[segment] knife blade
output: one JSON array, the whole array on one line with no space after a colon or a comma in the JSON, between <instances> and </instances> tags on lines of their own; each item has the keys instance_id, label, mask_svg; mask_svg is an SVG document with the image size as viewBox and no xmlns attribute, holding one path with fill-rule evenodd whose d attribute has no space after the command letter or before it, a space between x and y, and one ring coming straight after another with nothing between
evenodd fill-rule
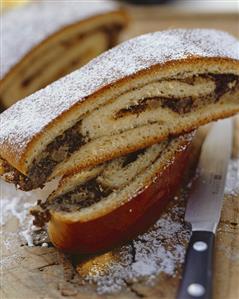
<instances>
[{"instance_id":1,"label":"knife blade","mask_svg":"<svg viewBox=\"0 0 239 299\"><path fill-rule=\"evenodd\" d=\"M183 276L178 293L177 299L194 299L192 298L208 299L212 297L212 268L214 240L217 227L220 220L221 211L223 204L224 192L227 170L232 148L232 137L233 125L231 119L225 119L214 124L206 138L202 147L201 153L197 169L197 175L195 180L186 206L185 221L191 224L192 229L192 233L187 250L184 269Z\"/></svg>"}]
</instances>

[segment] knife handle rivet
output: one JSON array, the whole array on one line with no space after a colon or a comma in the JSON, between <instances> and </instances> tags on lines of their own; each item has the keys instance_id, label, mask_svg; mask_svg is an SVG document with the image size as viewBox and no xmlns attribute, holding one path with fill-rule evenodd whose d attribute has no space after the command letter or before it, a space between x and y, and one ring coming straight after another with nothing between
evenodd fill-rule
<instances>
[{"instance_id":1,"label":"knife handle rivet","mask_svg":"<svg viewBox=\"0 0 239 299\"><path fill-rule=\"evenodd\" d=\"M193 283L194 284L190 284L187 289L188 294L193 297L199 297L205 294L205 289L201 284Z\"/></svg>"},{"instance_id":2,"label":"knife handle rivet","mask_svg":"<svg viewBox=\"0 0 239 299\"><path fill-rule=\"evenodd\" d=\"M208 247L206 243L202 241L196 241L193 245L193 249L197 251L205 251Z\"/></svg>"}]
</instances>

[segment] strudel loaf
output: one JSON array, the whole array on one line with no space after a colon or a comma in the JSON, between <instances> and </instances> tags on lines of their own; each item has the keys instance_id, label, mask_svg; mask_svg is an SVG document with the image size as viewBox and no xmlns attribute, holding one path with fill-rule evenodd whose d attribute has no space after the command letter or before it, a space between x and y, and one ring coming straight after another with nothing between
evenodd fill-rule
<instances>
[{"instance_id":1,"label":"strudel loaf","mask_svg":"<svg viewBox=\"0 0 239 299\"><path fill-rule=\"evenodd\" d=\"M0 32L2 41L0 85L0 106L1 110L6 109L18 100L34 92L85 64L90 60L116 44L121 30L126 26L128 19L126 12L120 9L114 3L107 1L95 1L91 3L86 1L77 1L71 2L63 0L64 1L34 1L30 4L15 9L1 16L1 27Z\"/></svg>"},{"instance_id":2,"label":"strudel loaf","mask_svg":"<svg viewBox=\"0 0 239 299\"><path fill-rule=\"evenodd\" d=\"M225 32L206 29L180 29L147 34L127 41L99 56L83 67L19 102L0 115L1 128L0 139L1 173L6 180L15 183L20 189L29 190L41 186L48 180L86 168L91 167L149 146L173 136L183 134L211 121L230 116L239 112L239 43L237 39Z\"/></svg>"}]
</instances>

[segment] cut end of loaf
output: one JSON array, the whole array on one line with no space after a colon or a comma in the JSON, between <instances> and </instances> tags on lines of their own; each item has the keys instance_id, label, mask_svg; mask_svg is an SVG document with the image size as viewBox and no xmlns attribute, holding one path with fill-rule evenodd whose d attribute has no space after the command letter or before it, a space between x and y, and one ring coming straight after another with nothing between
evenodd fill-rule
<instances>
[{"instance_id":1,"label":"cut end of loaf","mask_svg":"<svg viewBox=\"0 0 239 299\"><path fill-rule=\"evenodd\" d=\"M149 228L158 218L168 202L179 188L184 173L188 168L191 150L192 134L175 139L167 141L135 153L111 161L65 178L61 182L58 188L48 199L46 203L42 203L32 211L35 218L35 224L42 225L49 221L48 226L49 237L54 245L61 250L70 253L81 253L85 254L101 252L122 244Z\"/></svg>"},{"instance_id":2,"label":"cut end of loaf","mask_svg":"<svg viewBox=\"0 0 239 299\"><path fill-rule=\"evenodd\" d=\"M4 27L3 42L4 45L3 58L4 63L0 77L1 82L0 91L0 106L1 110L8 108L18 100L23 98L46 86L52 82L79 68L100 54L116 45L118 41L119 34L128 22L128 16L126 12L109 3L103 2L101 7L96 2L93 6L82 3L70 3L66 1L62 1L56 10L54 5L50 3L33 3L22 8L11 11L3 16ZM24 34L26 26L28 27L28 31ZM19 36L19 32L21 32L21 39ZM31 35L29 32L33 31Z\"/></svg>"},{"instance_id":3,"label":"cut end of loaf","mask_svg":"<svg viewBox=\"0 0 239 299\"><path fill-rule=\"evenodd\" d=\"M56 214L68 221L73 222L78 221L82 222L87 221L91 221L96 218L101 217L125 204L149 187L160 175L163 175L164 171L173 163L179 152L184 151L188 148L192 140L193 134L188 134L187 136L165 141L147 148L110 161L93 168L65 177L61 181L57 190L53 192L45 203L41 203L31 211L35 218L34 224L41 225L50 220L48 216Z\"/></svg>"},{"instance_id":4,"label":"cut end of loaf","mask_svg":"<svg viewBox=\"0 0 239 299\"><path fill-rule=\"evenodd\" d=\"M27 176L24 176L14 169L4 177L9 181L15 181L16 185L25 190L29 190L44 184L48 179L57 176L94 165L124 154L129 153L164 139L171 135L175 135L192 130L200 125L219 118L229 116L239 110L239 76L231 73L225 74L206 73L189 75L185 74L178 77L156 80L120 95L115 101L110 101L90 112L85 114L82 118L47 145L46 149L34 160Z\"/></svg>"},{"instance_id":5,"label":"cut end of loaf","mask_svg":"<svg viewBox=\"0 0 239 299\"><path fill-rule=\"evenodd\" d=\"M172 30L145 35L124 43L100 56L81 69L67 76L17 104L0 116L5 129L0 133L0 156L18 170L14 178L19 177L19 181L14 182L22 188L31 188L24 183L26 179L35 188L54 178L100 164L160 142L171 136L176 136L191 131L208 122L236 114L239 110L239 59L235 51L238 47L238 41L225 33L211 30ZM37 121L25 123L28 113L33 113ZM169 48L177 40L178 52L176 56L176 48ZM152 48L147 47L149 41Z\"/></svg>"}]
</instances>

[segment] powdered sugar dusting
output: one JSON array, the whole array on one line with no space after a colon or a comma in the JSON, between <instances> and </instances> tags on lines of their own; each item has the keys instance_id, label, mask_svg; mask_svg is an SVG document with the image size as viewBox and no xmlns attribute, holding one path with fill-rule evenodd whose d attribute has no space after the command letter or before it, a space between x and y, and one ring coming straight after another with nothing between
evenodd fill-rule
<instances>
[{"instance_id":1,"label":"powdered sugar dusting","mask_svg":"<svg viewBox=\"0 0 239 299\"><path fill-rule=\"evenodd\" d=\"M3 48L1 53L2 57L1 73L0 78L4 77L11 68L16 64L31 50L51 35L59 31L65 27L95 15L100 14L114 10L117 6L113 3L109 1L100 0L96 1L74 1L62 0L57 2L44 0L45 1L33 1L33 3L10 11L2 16L2 24L0 32Z\"/></svg>"},{"instance_id":2,"label":"powdered sugar dusting","mask_svg":"<svg viewBox=\"0 0 239 299\"><path fill-rule=\"evenodd\" d=\"M105 255L96 258L91 261L91 267L83 262L77 269L81 276L88 282L96 285L97 292L101 294L117 292L126 287L131 283L136 282L143 282L147 284L151 284L157 276L161 273L174 276L179 265L184 261L185 251L185 246L189 238L190 232L188 228L183 222L184 206L184 200L187 193L181 194L180 199L176 197L172 203L170 212L165 213L147 233L141 235L129 244L124 246L119 249Z\"/></svg>"},{"instance_id":3,"label":"powdered sugar dusting","mask_svg":"<svg viewBox=\"0 0 239 299\"><path fill-rule=\"evenodd\" d=\"M88 96L94 93L101 88L121 79L158 64L163 64L169 61L188 58L189 60L191 56L206 57L221 57L226 58L239 59L239 53L238 51L239 43L235 38L224 32L213 30L201 29L187 30L179 29L147 34L128 41L101 55L80 69L68 75L21 101L0 115L0 121L2 129L0 133L0 144L5 144L1 149L1 154L3 157L8 156L8 151L13 151L16 156L16 161L21 158L22 153L34 136L42 131L45 127L51 123L64 112L70 109L74 105L82 101Z\"/></svg>"},{"instance_id":4,"label":"powdered sugar dusting","mask_svg":"<svg viewBox=\"0 0 239 299\"><path fill-rule=\"evenodd\" d=\"M1 233L4 233L4 227L8 225L8 222L15 218L18 222L18 231L16 232L24 244L26 243L29 246L33 246L39 243L43 242L47 239L46 232L39 229L33 226L32 220L33 220L29 213L29 209L34 206L37 200L41 198L46 198L49 193L56 187L56 181L49 184L43 191L39 189L34 191L29 192L25 192L18 190L11 184L0 181L0 225L2 229Z\"/></svg>"}]
</instances>

